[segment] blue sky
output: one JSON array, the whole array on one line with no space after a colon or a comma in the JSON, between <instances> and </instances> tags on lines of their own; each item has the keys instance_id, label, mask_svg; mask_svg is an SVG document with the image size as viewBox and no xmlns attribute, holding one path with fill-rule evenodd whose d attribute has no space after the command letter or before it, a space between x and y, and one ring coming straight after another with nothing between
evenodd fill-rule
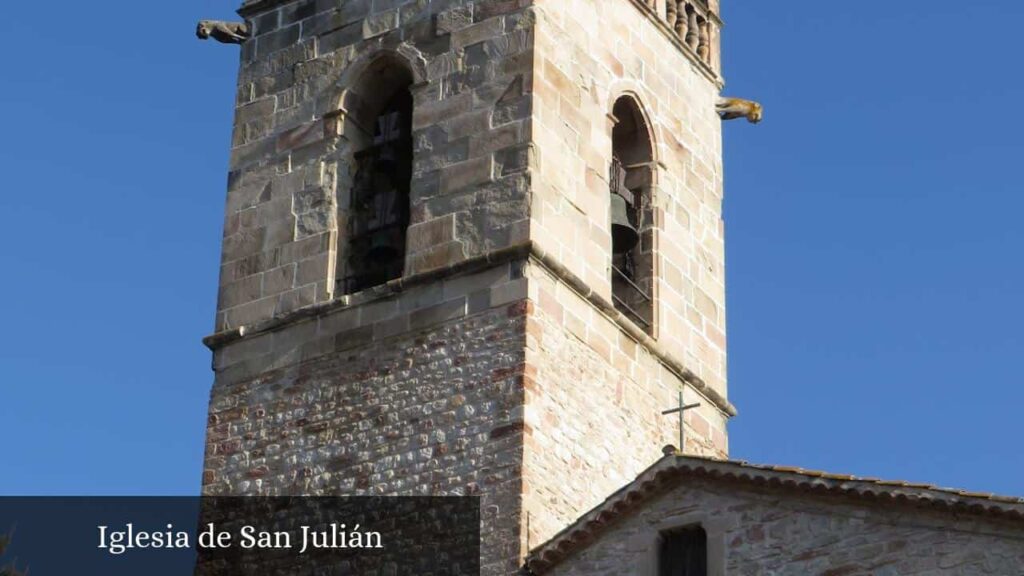
<instances>
[{"instance_id":1,"label":"blue sky","mask_svg":"<svg viewBox=\"0 0 1024 576\"><path fill-rule=\"evenodd\" d=\"M1024 495L1021 358L1024 285L1021 164L1024 160L1024 79L1018 33L1024 26L1024 5L1017 0L910 1L887 3L883 9L841 2L724 0L727 94L761 100L767 108L764 124L728 123L725 133L730 396L742 413L729 428L734 458ZM196 41L191 34L198 18L232 19L235 1L215 0L152 4L118 1L58 3L45 15L29 3L12 3L0 25L5 74L0 86L0 216L0 244L6 247L0 294L6 309L0 340L0 429L4 434L0 494L194 494L199 487L211 358L199 339L212 330L238 48Z\"/></svg>"}]
</instances>

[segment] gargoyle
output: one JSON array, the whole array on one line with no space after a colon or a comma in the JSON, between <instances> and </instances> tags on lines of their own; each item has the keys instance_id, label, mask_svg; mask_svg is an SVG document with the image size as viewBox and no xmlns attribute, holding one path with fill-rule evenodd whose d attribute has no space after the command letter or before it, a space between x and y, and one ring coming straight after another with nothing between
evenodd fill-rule
<instances>
[{"instance_id":1,"label":"gargoyle","mask_svg":"<svg viewBox=\"0 0 1024 576\"><path fill-rule=\"evenodd\" d=\"M759 123L763 118L763 106L757 102L736 98L721 97L716 105L716 109L718 113L723 120L730 120L740 118L745 118L751 123Z\"/></svg>"},{"instance_id":2,"label":"gargoyle","mask_svg":"<svg viewBox=\"0 0 1024 576\"><path fill-rule=\"evenodd\" d=\"M248 27L245 23L204 20L199 22L197 27L196 34L199 39L205 40L211 37L219 42L227 44L241 44L250 37L250 32Z\"/></svg>"}]
</instances>

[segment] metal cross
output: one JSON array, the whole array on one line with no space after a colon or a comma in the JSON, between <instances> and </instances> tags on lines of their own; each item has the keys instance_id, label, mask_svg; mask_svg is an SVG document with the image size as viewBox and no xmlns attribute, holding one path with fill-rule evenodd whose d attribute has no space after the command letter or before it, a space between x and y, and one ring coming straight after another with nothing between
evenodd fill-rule
<instances>
[{"instance_id":1,"label":"metal cross","mask_svg":"<svg viewBox=\"0 0 1024 576\"><path fill-rule=\"evenodd\" d=\"M685 411L697 408L702 405L698 403L688 405L684 404L683 393L681 390L679 393L679 398L678 407L668 410L663 411L661 415L679 414L679 451L683 452L685 447L684 440L685 431L684 428L684 417Z\"/></svg>"}]
</instances>

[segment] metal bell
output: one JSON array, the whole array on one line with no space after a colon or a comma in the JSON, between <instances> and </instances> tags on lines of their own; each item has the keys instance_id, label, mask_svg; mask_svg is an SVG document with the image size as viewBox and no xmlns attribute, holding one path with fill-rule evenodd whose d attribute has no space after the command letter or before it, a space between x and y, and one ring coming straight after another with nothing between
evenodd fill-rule
<instances>
[{"instance_id":1,"label":"metal bell","mask_svg":"<svg viewBox=\"0 0 1024 576\"><path fill-rule=\"evenodd\" d=\"M393 234L388 230L384 230L373 233L370 242L370 246L366 254L366 262L373 265L389 262L398 257L399 251L394 242Z\"/></svg>"},{"instance_id":2,"label":"metal bell","mask_svg":"<svg viewBox=\"0 0 1024 576\"><path fill-rule=\"evenodd\" d=\"M397 162L397 155L394 146L390 145L385 145L380 148L379 156L377 156L375 168L378 173L389 174L395 169Z\"/></svg>"},{"instance_id":3,"label":"metal bell","mask_svg":"<svg viewBox=\"0 0 1024 576\"><path fill-rule=\"evenodd\" d=\"M613 193L611 196L611 222L612 250L613 254L620 254L628 252L634 248L639 241L639 233L630 221L628 214L628 206L625 198L618 194Z\"/></svg>"}]
</instances>

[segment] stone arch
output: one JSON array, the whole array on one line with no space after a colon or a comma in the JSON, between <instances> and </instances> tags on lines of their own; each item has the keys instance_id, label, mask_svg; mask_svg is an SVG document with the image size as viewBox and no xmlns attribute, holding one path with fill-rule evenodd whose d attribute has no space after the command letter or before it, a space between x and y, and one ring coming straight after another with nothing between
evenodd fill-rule
<instances>
[{"instance_id":1,"label":"stone arch","mask_svg":"<svg viewBox=\"0 0 1024 576\"><path fill-rule=\"evenodd\" d=\"M609 177L612 247L611 281L613 301L618 310L651 335L655 335L656 273L656 218L655 200L657 161L657 147L654 127L636 91L629 90L620 94L610 104L611 132L611 157Z\"/></svg>"},{"instance_id":2,"label":"stone arch","mask_svg":"<svg viewBox=\"0 0 1024 576\"><path fill-rule=\"evenodd\" d=\"M650 149L651 161L656 165L661 162L661 156L659 144L661 140L660 136L659 127L652 114L652 110L647 103L654 102L653 98L649 96L643 85L636 81L629 79L621 79L612 82L605 101L605 108L610 118L615 122L615 107L625 99L631 102L642 119L643 125L647 127L648 134L650 138Z\"/></svg>"},{"instance_id":3,"label":"stone arch","mask_svg":"<svg viewBox=\"0 0 1024 576\"><path fill-rule=\"evenodd\" d=\"M614 120L613 125L613 136L615 131L629 130L636 136L635 147L636 162L645 162L656 163L658 154L657 140L653 123L641 97L634 91L630 90L621 93L612 100L609 110Z\"/></svg>"},{"instance_id":4,"label":"stone arch","mask_svg":"<svg viewBox=\"0 0 1024 576\"><path fill-rule=\"evenodd\" d=\"M335 110L324 116L333 120L340 138L337 149L338 171L338 217L339 229L336 267L339 293L353 293L401 277L405 268L406 240L411 210L411 187L413 163L412 124L414 102L413 89L422 74L408 58L396 51L378 51L358 61L347 69L338 82L340 89L335 99Z\"/></svg>"},{"instance_id":5,"label":"stone arch","mask_svg":"<svg viewBox=\"0 0 1024 576\"><path fill-rule=\"evenodd\" d=\"M425 81L425 70L401 52L392 50L379 50L357 60L348 66L338 79L334 96L329 99L328 109L323 111L323 117L336 118L343 122L353 122L358 128L365 128L368 119L374 118L381 101L380 95L392 92L401 87L409 90ZM343 131L340 132L348 138L359 137Z\"/></svg>"}]
</instances>

